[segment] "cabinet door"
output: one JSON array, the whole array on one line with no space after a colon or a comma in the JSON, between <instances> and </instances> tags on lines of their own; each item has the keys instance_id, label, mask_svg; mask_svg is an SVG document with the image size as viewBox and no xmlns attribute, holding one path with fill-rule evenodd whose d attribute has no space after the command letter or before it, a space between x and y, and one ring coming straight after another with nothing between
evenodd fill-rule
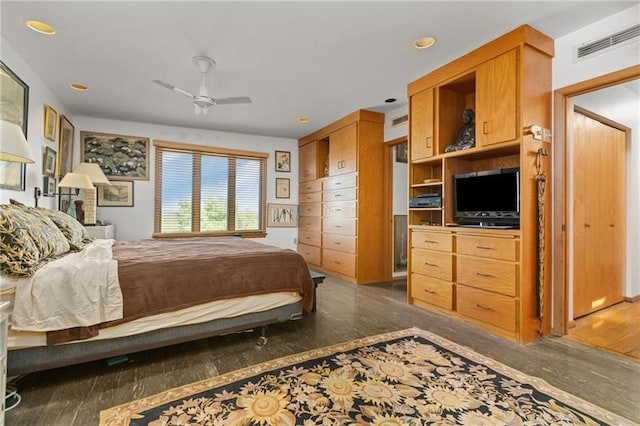
<instances>
[{"instance_id":1,"label":"cabinet door","mask_svg":"<svg viewBox=\"0 0 640 426\"><path fill-rule=\"evenodd\" d=\"M336 131L331 134L329 140L329 175L332 176L348 173L354 173L357 169L357 123L352 124Z\"/></svg>"},{"instance_id":2,"label":"cabinet door","mask_svg":"<svg viewBox=\"0 0 640 426\"><path fill-rule=\"evenodd\" d=\"M433 89L429 88L411 96L410 105L410 157L412 161L430 157L434 155L433 122L434 124L434 108Z\"/></svg>"},{"instance_id":3,"label":"cabinet door","mask_svg":"<svg viewBox=\"0 0 640 426\"><path fill-rule=\"evenodd\" d=\"M317 179L317 152L318 142L314 141L305 145L304 145L299 148L299 178L300 182L310 181Z\"/></svg>"},{"instance_id":4,"label":"cabinet door","mask_svg":"<svg viewBox=\"0 0 640 426\"><path fill-rule=\"evenodd\" d=\"M476 107L476 144L480 147L513 140L517 137L517 63L516 50L513 50L482 64L477 68Z\"/></svg>"}]
</instances>

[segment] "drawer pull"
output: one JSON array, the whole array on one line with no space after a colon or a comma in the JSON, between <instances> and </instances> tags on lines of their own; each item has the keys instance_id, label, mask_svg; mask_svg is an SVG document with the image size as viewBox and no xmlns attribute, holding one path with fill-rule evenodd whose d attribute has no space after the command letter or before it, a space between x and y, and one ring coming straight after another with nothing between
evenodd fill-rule
<instances>
[{"instance_id":1,"label":"drawer pull","mask_svg":"<svg viewBox=\"0 0 640 426\"><path fill-rule=\"evenodd\" d=\"M424 240L425 243L436 244L437 244L437 241L431 240Z\"/></svg>"},{"instance_id":2,"label":"drawer pull","mask_svg":"<svg viewBox=\"0 0 640 426\"><path fill-rule=\"evenodd\" d=\"M476 246L476 248L486 250L495 250L495 248L494 247L478 246L480 245Z\"/></svg>"},{"instance_id":3,"label":"drawer pull","mask_svg":"<svg viewBox=\"0 0 640 426\"><path fill-rule=\"evenodd\" d=\"M339 242L335 242L334 245L338 245L338 246L342 244Z\"/></svg>"},{"instance_id":4,"label":"drawer pull","mask_svg":"<svg viewBox=\"0 0 640 426\"><path fill-rule=\"evenodd\" d=\"M476 275L483 277L494 277L494 276L490 274L480 273L482 272L477 272Z\"/></svg>"},{"instance_id":5,"label":"drawer pull","mask_svg":"<svg viewBox=\"0 0 640 426\"><path fill-rule=\"evenodd\" d=\"M337 199L337 197L341 197L341 194L336 194L334 195Z\"/></svg>"},{"instance_id":6,"label":"drawer pull","mask_svg":"<svg viewBox=\"0 0 640 426\"><path fill-rule=\"evenodd\" d=\"M486 311L490 311L493 310L489 307L484 306L479 304L476 304L476 307Z\"/></svg>"},{"instance_id":7,"label":"drawer pull","mask_svg":"<svg viewBox=\"0 0 640 426\"><path fill-rule=\"evenodd\" d=\"M335 212L339 212L343 210L340 208L335 208L333 209Z\"/></svg>"},{"instance_id":8,"label":"drawer pull","mask_svg":"<svg viewBox=\"0 0 640 426\"><path fill-rule=\"evenodd\" d=\"M340 225L335 225L335 228L342 228L342 226Z\"/></svg>"},{"instance_id":9,"label":"drawer pull","mask_svg":"<svg viewBox=\"0 0 640 426\"><path fill-rule=\"evenodd\" d=\"M432 267L437 267L437 265L435 264L430 263L426 262L424 262L424 266L425 265Z\"/></svg>"},{"instance_id":10,"label":"drawer pull","mask_svg":"<svg viewBox=\"0 0 640 426\"><path fill-rule=\"evenodd\" d=\"M426 292L432 294L436 294L436 292L432 290L426 289L423 290Z\"/></svg>"}]
</instances>

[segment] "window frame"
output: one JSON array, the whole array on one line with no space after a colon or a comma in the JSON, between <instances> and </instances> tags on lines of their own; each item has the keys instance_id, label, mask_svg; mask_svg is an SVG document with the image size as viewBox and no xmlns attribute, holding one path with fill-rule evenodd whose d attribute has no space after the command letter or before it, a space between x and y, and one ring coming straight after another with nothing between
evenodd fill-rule
<instances>
[{"instance_id":1,"label":"window frame","mask_svg":"<svg viewBox=\"0 0 640 426\"><path fill-rule=\"evenodd\" d=\"M155 152L154 213L154 227L153 238L199 237L208 236L216 237L233 236L239 236L247 238L266 238L267 180L267 160L270 154L262 152L232 149L210 146L166 141L154 140ZM223 231L161 232L162 214L162 173L163 169L162 154L169 151L186 153L198 158L202 155L216 155L236 159L251 159L260 161L260 177L259 228L254 230L228 230ZM192 229L199 229L200 223L200 185L198 184L192 191L192 204L199 207L193 209ZM228 193L227 214L228 212L227 227L235 225L235 191ZM201 178L201 167L194 167L194 183L199 183Z\"/></svg>"}]
</instances>

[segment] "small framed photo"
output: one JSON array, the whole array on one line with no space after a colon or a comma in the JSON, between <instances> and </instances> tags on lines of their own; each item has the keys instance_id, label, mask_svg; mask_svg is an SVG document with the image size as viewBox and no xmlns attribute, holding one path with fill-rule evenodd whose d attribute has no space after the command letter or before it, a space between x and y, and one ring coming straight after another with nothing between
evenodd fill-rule
<instances>
[{"instance_id":1,"label":"small framed photo","mask_svg":"<svg viewBox=\"0 0 640 426\"><path fill-rule=\"evenodd\" d=\"M56 151L46 146L43 158L43 167L42 174L46 176L55 176L57 155Z\"/></svg>"},{"instance_id":2,"label":"small framed photo","mask_svg":"<svg viewBox=\"0 0 640 426\"><path fill-rule=\"evenodd\" d=\"M50 197L54 197L56 194L56 178L52 176L43 176L43 184L42 195L45 196Z\"/></svg>"},{"instance_id":3,"label":"small framed photo","mask_svg":"<svg viewBox=\"0 0 640 426\"><path fill-rule=\"evenodd\" d=\"M44 130L44 134L45 138L50 140L55 141L58 117L57 119L57 112L49 105L45 105L45 115Z\"/></svg>"},{"instance_id":4,"label":"small framed photo","mask_svg":"<svg viewBox=\"0 0 640 426\"><path fill-rule=\"evenodd\" d=\"M268 204L267 215L267 227L297 227L297 215L298 217L297 205L285 204Z\"/></svg>"},{"instance_id":5,"label":"small framed photo","mask_svg":"<svg viewBox=\"0 0 640 426\"><path fill-rule=\"evenodd\" d=\"M288 178L276 178L276 198L282 198L286 199L290 198L290 179Z\"/></svg>"},{"instance_id":6,"label":"small framed photo","mask_svg":"<svg viewBox=\"0 0 640 426\"><path fill-rule=\"evenodd\" d=\"M291 172L291 153L287 151L275 151L275 172Z\"/></svg>"},{"instance_id":7,"label":"small framed photo","mask_svg":"<svg viewBox=\"0 0 640 426\"><path fill-rule=\"evenodd\" d=\"M111 186L101 185L97 187L97 205L103 207L133 207L134 205L133 181L111 181Z\"/></svg>"}]
</instances>

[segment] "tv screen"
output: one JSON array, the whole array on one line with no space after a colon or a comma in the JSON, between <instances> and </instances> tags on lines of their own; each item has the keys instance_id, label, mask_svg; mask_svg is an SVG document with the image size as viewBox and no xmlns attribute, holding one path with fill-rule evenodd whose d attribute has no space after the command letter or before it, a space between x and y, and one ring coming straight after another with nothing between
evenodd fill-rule
<instances>
[{"instance_id":1,"label":"tv screen","mask_svg":"<svg viewBox=\"0 0 640 426\"><path fill-rule=\"evenodd\" d=\"M485 171L454 175L454 218L457 223L464 225L495 226L519 226L519 169L514 167L509 169L489 170Z\"/></svg>"}]
</instances>

